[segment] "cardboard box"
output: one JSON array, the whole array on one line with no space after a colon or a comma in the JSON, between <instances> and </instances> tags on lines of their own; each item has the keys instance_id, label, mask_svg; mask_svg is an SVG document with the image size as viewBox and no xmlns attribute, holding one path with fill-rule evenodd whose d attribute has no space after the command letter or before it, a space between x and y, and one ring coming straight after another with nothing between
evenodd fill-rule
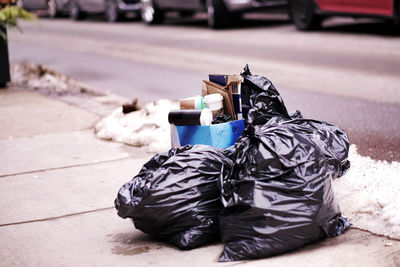
<instances>
[{"instance_id":1,"label":"cardboard box","mask_svg":"<svg viewBox=\"0 0 400 267\"><path fill-rule=\"evenodd\" d=\"M232 118L236 119L233 101L232 94L232 92L220 85L209 81L203 80L203 84L202 89L203 96L210 94L221 94L224 98L223 102L224 106L224 113L232 116Z\"/></svg>"},{"instance_id":2,"label":"cardboard box","mask_svg":"<svg viewBox=\"0 0 400 267\"><path fill-rule=\"evenodd\" d=\"M224 112L231 115L235 119L242 119L241 100L241 84L244 78L238 75L209 74L209 81L203 81L202 88L202 92L203 96L207 94L220 93L224 98Z\"/></svg>"},{"instance_id":3,"label":"cardboard box","mask_svg":"<svg viewBox=\"0 0 400 267\"><path fill-rule=\"evenodd\" d=\"M239 84L244 81L243 80L242 76L238 75L234 75L216 74L211 74L210 73L209 78L210 81L218 84L225 87L228 87L233 84ZM227 88L225 89L229 89L231 88Z\"/></svg>"},{"instance_id":4,"label":"cardboard box","mask_svg":"<svg viewBox=\"0 0 400 267\"><path fill-rule=\"evenodd\" d=\"M171 125L171 141L172 147L178 147L183 146L188 144L192 145L201 144L208 145L224 149L236 143L237 140L241 135L245 127L245 123L244 120L236 120L234 121L208 126L193 125L191 126L179 126Z\"/></svg>"}]
</instances>

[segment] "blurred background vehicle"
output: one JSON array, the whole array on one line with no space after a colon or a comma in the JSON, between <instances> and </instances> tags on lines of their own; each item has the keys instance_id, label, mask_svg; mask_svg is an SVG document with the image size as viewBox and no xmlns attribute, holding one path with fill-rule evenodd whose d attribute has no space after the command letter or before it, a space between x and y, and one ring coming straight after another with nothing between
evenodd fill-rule
<instances>
[{"instance_id":1,"label":"blurred background vehicle","mask_svg":"<svg viewBox=\"0 0 400 267\"><path fill-rule=\"evenodd\" d=\"M364 17L380 18L384 19L393 20L397 25L399 24L400 8L400 0L289 0L289 12L293 22L298 30L311 30L319 28L323 20L328 17L333 16Z\"/></svg>"},{"instance_id":2,"label":"blurred background vehicle","mask_svg":"<svg viewBox=\"0 0 400 267\"><path fill-rule=\"evenodd\" d=\"M56 17L67 14L68 13L69 5L69 1L71 0L18 0L17 3L18 6L22 7L27 10L31 11L42 10L47 10L47 12L48 16L53 18Z\"/></svg>"},{"instance_id":3,"label":"blurred background vehicle","mask_svg":"<svg viewBox=\"0 0 400 267\"><path fill-rule=\"evenodd\" d=\"M108 21L111 22L115 22L121 19L128 13L139 13L141 4L140 5L140 0L70 0L69 9L69 13L70 17L74 20L80 20L84 18L88 13L99 14L105 14Z\"/></svg>"},{"instance_id":4,"label":"blurred background vehicle","mask_svg":"<svg viewBox=\"0 0 400 267\"><path fill-rule=\"evenodd\" d=\"M197 12L207 11L209 27L216 29L221 28L226 28L235 22L243 13L247 12L258 11L264 9L275 7L287 6L287 0L141 0L142 5L141 9L141 13L143 21L148 24L159 24L163 22L166 12L173 11L178 11L181 16L190 16Z\"/></svg>"}]
</instances>

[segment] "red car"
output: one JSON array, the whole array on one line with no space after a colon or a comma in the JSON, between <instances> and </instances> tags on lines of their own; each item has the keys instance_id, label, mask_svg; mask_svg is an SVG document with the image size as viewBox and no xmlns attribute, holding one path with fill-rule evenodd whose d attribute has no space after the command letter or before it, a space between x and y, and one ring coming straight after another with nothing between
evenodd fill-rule
<instances>
[{"instance_id":1,"label":"red car","mask_svg":"<svg viewBox=\"0 0 400 267\"><path fill-rule=\"evenodd\" d=\"M302 30L311 30L319 27L324 18L331 16L369 17L382 18L392 20L397 25L399 25L400 9L400 0L289 0L289 13L297 29Z\"/></svg>"}]
</instances>

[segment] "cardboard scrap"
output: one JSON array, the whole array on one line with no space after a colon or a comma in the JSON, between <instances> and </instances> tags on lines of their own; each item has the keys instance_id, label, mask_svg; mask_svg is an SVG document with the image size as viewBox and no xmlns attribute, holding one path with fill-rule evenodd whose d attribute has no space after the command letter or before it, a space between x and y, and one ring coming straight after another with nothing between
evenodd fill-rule
<instances>
[{"instance_id":1,"label":"cardboard scrap","mask_svg":"<svg viewBox=\"0 0 400 267\"><path fill-rule=\"evenodd\" d=\"M217 93L222 95L224 99L223 101L224 103L224 113L227 114L231 115L234 119L236 119L236 115L234 109L233 100L231 91L225 88L229 86L229 84L225 87L220 85L216 83L205 80L203 80L202 87L202 92L203 96L210 94L217 94Z\"/></svg>"}]
</instances>

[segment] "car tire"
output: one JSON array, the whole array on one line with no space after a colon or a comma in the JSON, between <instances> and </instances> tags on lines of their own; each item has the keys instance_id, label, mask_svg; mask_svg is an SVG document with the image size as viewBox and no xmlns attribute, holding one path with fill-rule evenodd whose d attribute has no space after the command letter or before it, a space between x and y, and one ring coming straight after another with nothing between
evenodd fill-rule
<instances>
[{"instance_id":1,"label":"car tire","mask_svg":"<svg viewBox=\"0 0 400 267\"><path fill-rule=\"evenodd\" d=\"M105 12L106 18L108 22L116 22L120 20L121 18L121 14L119 10L118 9L118 5L116 0L106 0L105 3Z\"/></svg>"},{"instance_id":2,"label":"car tire","mask_svg":"<svg viewBox=\"0 0 400 267\"><path fill-rule=\"evenodd\" d=\"M398 34L400 33L400 0L394 2L394 10L393 14L394 18L394 23L395 29Z\"/></svg>"},{"instance_id":3,"label":"car tire","mask_svg":"<svg viewBox=\"0 0 400 267\"><path fill-rule=\"evenodd\" d=\"M147 24L152 25L156 24L160 24L163 22L164 18L164 12L157 7L153 0L141 0L141 16L143 21Z\"/></svg>"},{"instance_id":4,"label":"car tire","mask_svg":"<svg viewBox=\"0 0 400 267\"><path fill-rule=\"evenodd\" d=\"M55 18L60 16L60 12L59 12L56 0L48 0L47 2L47 6L48 16L51 18Z\"/></svg>"},{"instance_id":5,"label":"car tire","mask_svg":"<svg viewBox=\"0 0 400 267\"><path fill-rule=\"evenodd\" d=\"M77 21L77 20L81 20L85 17L85 13L81 11L79 5L76 0L72 0L70 1L69 10L69 15L71 19Z\"/></svg>"},{"instance_id":6,"label":"car tire","mask_svg":"<svg viewBox=\"0 0 400 267\"><path fill-rule=\"evenodd\" d=\"M208 24L210 28L217 29L221 29L229 27L232 23L233 17L229 12L226 7L223 1L224 0L207 0L207 8Z\"/></svg>"},{"instance_id":7,"label":"car tire","mask_svg":"<svg viewBox=\"0 0 400 267\"><path fill-rule=\"evenodd\" d=\"M296 28L301 31L306 31L315 30L321 27L322 17L316 14L316 5L313 0L291 0L289 3L289 13L292 20Z\"/></svg>"}]
</instances>

